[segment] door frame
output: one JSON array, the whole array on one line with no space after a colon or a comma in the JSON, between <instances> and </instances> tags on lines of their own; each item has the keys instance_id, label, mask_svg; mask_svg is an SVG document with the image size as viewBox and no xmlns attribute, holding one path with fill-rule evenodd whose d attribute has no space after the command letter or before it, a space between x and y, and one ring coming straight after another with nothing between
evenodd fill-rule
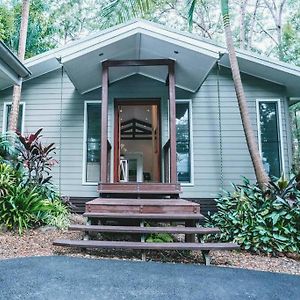
<instances>
[{"instance_id":1,"label":"door frame","mask_svg":"<svg viewBox=\"0 0 300 300\"><path fill-rule=\"evenodd\" d=\"M113 182L118 184L119 180L119 161L120 157L119 136L119 113L118 108L120 105L129 106L157 105L157 109L159 129L158 139L159 143L159 153L158 157L159 163L158 169L160 183L162 180L161 164L162 162L161 158L162 134L161 125L162 127L161 112L161 98L115 98L114 101L114 130L113 128L114 134L114 147L113 156L114 154L113 160L114 164L113 171Z\"/></svg>"}]
</instances>

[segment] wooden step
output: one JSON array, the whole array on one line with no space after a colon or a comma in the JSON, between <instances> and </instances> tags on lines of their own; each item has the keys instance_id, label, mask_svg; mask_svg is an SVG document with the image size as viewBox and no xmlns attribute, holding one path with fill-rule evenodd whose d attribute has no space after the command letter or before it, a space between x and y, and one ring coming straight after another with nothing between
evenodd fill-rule
<instances>
[{"instance_id":1,"label":"wooden step","mask_svg":"<svg viewBox=\"0 0 300 300\"><path fill-rule=\"evenodd\" d=\"M140 195L144 194L155 195L179 195L181 192L181 188L180 184L158 183L99 183L98 188L98 192L101 194L136 194Z\"/></svg>"},{"instance_id":2,"label":"wooden step","mask_svg":"<svg viewBox=\"0 0 300 300\"><path fill-rule=\"evenodd\" d=\"M152 243L142 242L108 241L82 240L69 240L62 239L53 241L53 245L58 246L62 246L84 248L91 248L114 249L129 249L152 250L199 250L203 251L216 250L230 250L239 249L238 245L234 243L177 243Z\"/></svg>"},{"instance_id":3,"label":"wooden step","mask_svg":"<svg viewBox=\"0 0 300 300\"><path fill-rule=\"evenodd\" d=\"M110 219L128 219L149 220L199 220L203 220L205 217L201 214L197 213L185 214L180 214L176 213L172 214L164 213L157 214L135 213L93 213L87 212L83 214L83 216L89 218Z\"/></svg>"},{"instance_id":4,"label":"wooden step","mask_svg":"<svg viewBox=\"0 0 300 300\"><path fill-rule=\"evenodd\" d=\"M92 225L70 225L68 230L78 231L95 232L126 233L153 233L188 234L202 234L200 235L209 234L215 234L220 232L219 228L215 228L193 227L149 227L127 226L114 226Z\"/></svg>"},{"instance_id":5,"label":"wooden step","mask_svg":"<svg viewBox=\"0 0 300 300\"><path fill-rule=\"evenodd\" d=\"M200 213L200 204L182 199L145 199L103 198L96 198L86 203L86 212L101 213Z\"/></svg>"}]
</instances>

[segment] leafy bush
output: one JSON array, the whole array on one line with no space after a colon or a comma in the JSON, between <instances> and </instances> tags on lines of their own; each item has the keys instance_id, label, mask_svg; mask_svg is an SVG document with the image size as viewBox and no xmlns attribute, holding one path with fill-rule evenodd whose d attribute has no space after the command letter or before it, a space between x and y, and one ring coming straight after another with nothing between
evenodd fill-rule
<instances>
[{"instance_id":1,"label":"leafy bush","mask_svg":"<svg viewBox=\"0 0 300 300\"><path fill-rule=\"evenodd\" d=\"M16 184L18 175L17 176L17 172L10 166L4 163L0 163L0 198L5 197L8 193L11 186Z\"/></svg>"},{"instance_id":2,"label":"leafy bush","mask_svg":"<svg viewBox=\"0 0 300 300\"><path fill-rule=\"evenodd\" d=\"M21 183L10 186L6 195L0 198L0 223L5 225L9 229L18 229L20 235L24 230L32 227L46 224L60 228L64 228L68 226L69 218L69 211L66 205L65 205L58 196L53 200L47 199L40 191L38 187L29 185L25 186Z\"/></svg>"},{"instance_id":3,"label":"leafy bush","mask_svg":"<svg viewBox=\"0 0 300 300\"><path fill-rule=\"evenodd\" d=\"M46 215L47 207L45 200L42 195L40 195L35 187L27 187L20 184L18 185L12 185L9 190L8 194L0 199L0 223L5 224L8 229L13 229L18 228L20 234L24 230L34 225L43 223Z\"/></svg>"},{"instance_id":4,"label":"leafy bush","mask_svg":"<svg viewBox=\"0 0 300 300\"><path fill-rule=\"evenodd\" d=\"M152 233L154 234L150 234L150 236L146 238L146 242L153 243L165 243L172 242L174 241L172 235L167 233Z\"/></svg>"},{"instance_id":5,"label":"leafy bush","mask_svg":"<svg viewBox=\"0 0 300 300\"><path fill-rule=\"evenodd\" d=\"M41 128L35 133L25 137L20 134L16 138L12 136L11 138L1 137L0 140L0 223L5 224L8 229L18 229L20 235L24 229L44 224L64 228L68 226L69 216L69 211L67 206L60 198L51 182L50 172L56 161L51 155L54 151L54 143L44 146L41 141Z\"/></svg>"},{"instance_id":6,"label":"leafy bush","mask_svg":"<svg viewBox=\"0 0 300 300\"><path fill-rule=\"evenodd\" d=\"M69 210L66 204L62 202L62 200L57 196L52 200L48 200L48 208L46 216L44 222L48 225L63 229L67 228L70 224L69 215Z\"/></svg>"},{"instance_id":7,"label":"leafy bush","mask_svg":"<svg viewBox=\"0 0 300 300\"><path fill-rule=\"evenodd\" d=\"M20 158L24 167L26 168L27 172L28 182L34 182L35 184L42 185L48 183L51 179L50 172L52 168L57 162L52 156L55 150L54 143L44 146L41 141L42 135L41 136L42 128L40 128L36 133L25 136L19 133L18 135L19 143L17 144L17 148L20 154Z\"/></svg>"},{"instance_id":8,"label":"leafy bush","mask_svg":"<svg viewBox=\"0 0 300 300\"><path fill-rule=\"evenodd\" d=\"M258 185L251 185L248 179L244 179L243 185L233 185L234 192L227 192L216 199L218 212L209 217L207 221L207 226L218 226L221 230L220 239L224 241L234 241L241 245L244 249L258 253L261 252L272 254L280 253L296 252L300 252L300 176L295 177L288 181L282 176L277 182L271 182L266 191L262 191Z\"/></svg>"},{"instance_id":9,"label":"leafy bush","mask_svg":"<svg viewBox=\"0 0 300 300\"><path fill-rule=\"evenodd\" d=\"M0 162L4 162L13 166L17 169L19 168L18 156L18 152L15 147L15 144L17 140L17 138L16 134L10 133L5 133L0 135Z\"/></svg>"}]
</instances>

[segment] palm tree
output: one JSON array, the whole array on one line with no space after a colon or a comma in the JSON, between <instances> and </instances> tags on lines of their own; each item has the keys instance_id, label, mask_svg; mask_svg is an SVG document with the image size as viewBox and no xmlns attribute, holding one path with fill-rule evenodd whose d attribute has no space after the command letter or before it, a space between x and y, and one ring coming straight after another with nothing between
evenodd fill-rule
<instances>
[{"instance_id":1,"label":"palm tree","mask_svg":"<svg viewBox=\"0 0 300 300\"><path fill-rule=\"evenodd\" d=\"M228 0L221 0L221 9L223 20L227 47L235 90L240 112L243 127L249 152L254 169L257 181L261 188L264 189L269 182L269 178L264 169L262 161L260 156L256 139L251 123L247 102L242 83L241 77L233 41L230 23ZM106 12L106 17L111 14L115 13L122 16L122 21L124 21L126 17L130 18L145 14L145 8L154 6L156 2L155 0L139 0L129 1L130 5L129 6L124 4L125 0L114 0L109 6ZM193 16L195 9L198 4L199 0L187 0L189 25L191 26L193 22Z\"/></svg>"},{"instance_id":2,"label":"palm tree","mask_svg":"<svg viewBox=\"0 0 300 300\"><path fill-rule=\"evenodd\" d=\"M232 36L232 32L230 23L229 8L228 0L221 0L221 10L223 21L227 48L233 80L240 113L242 123L249 152L251 158L255 173L257 181L261 188L264 189L267 185L269 181L269 178L264 169L261 157L260 156L257 143L254 132L252 127L246 98L241 78L240 71L237 58L233 40ZM192 25L194 11L197 4L198 0L187 0L189 8L188 13L189 25Z\"/></svg>"},{"instance_id":3,"label":"palm tree","mask_svg":"<svg viewBox=\"0 0 300 300\"><path fill-rule=\"evenodd\" d=\"M23 0L22 5L22 10L20 30L19 38L18 53L18 57L21 62L24 62L25 56L26 43L28 27L29 13L30 4L30 0ZM21 81L20 85L14 85L13 89L12 106L9 121L9 131L15 132L17 130L17 126L19 111L19 106L21 97L22 83Z\"/></svg>"},{"instance_id":4,"label":"palm tree","mask_svg":"<svg viewBox=\"0 0 300 300\"><path fill-rule=\"evenodd\" d=\"M229 9L228 0L221 0L221 10L223 19L227 48L228 51L231 69L236 95L239 107L240 114L243 127L250 156L252 161L257 181L261 188L265 188L269 181L269 179L264 169L261 157L260 156L257 143L254 132L252 127L246 98L240 74L240 72L233 41L231 28L230 23Z\"/></svg>"}]
</instances>

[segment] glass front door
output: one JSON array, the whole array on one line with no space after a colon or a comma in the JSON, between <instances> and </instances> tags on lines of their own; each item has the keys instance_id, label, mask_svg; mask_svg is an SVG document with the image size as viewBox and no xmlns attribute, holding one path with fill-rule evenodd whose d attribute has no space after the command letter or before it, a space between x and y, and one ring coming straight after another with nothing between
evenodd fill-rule
<instances>
[{"instance_id":1,"label":"glass front door","mask_svg":"<svg viewBox=\"0 0 300 300\"><path fill-rule=\"evenodd\" d=\"M160 153L160 133L159 110L159 103L152 101L147 102L143 101L138 101L130 102L121 100L116 102L115 110L115 155L114 182L161 182Z\"/></svg>"}]
</instances>

